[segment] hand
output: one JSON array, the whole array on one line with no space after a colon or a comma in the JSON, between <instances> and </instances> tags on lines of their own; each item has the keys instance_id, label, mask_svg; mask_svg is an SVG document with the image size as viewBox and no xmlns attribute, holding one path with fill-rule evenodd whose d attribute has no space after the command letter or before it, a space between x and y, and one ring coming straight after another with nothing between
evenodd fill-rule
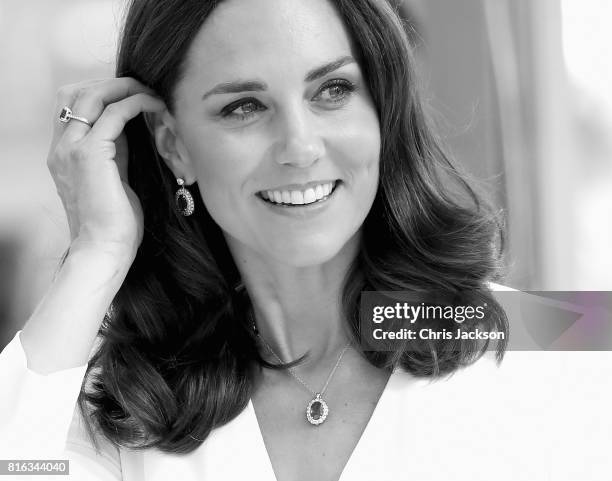
<instances>
[{"instance_id":1,"label":"hand","mask_svg":"<svg viewBox=\"0 0 612 481\"><path fill-rule=\"evenodd\" d=\"M48 166L67 215L71 238L71 245L114 252L119 256L133 259L142 240L144 228L142 208L139 200L128 184L127 172L128 152L127 140L123 131L127 122L142 112L160 112L166 108L164 102L152 90L133 78L127 77L87 81L63 87L58 91L54 134L47 161ZM68 106L74 114L90 121L94 127L73 119L66 123L59 122L58 116L63 106Z\"/></svg>"}]
</instances>

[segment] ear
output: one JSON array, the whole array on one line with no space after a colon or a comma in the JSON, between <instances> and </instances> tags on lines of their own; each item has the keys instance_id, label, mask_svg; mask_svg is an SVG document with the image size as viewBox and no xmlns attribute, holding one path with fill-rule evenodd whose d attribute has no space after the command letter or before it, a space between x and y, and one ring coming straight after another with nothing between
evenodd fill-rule
<instances>
[{"instance_id":1,"label":"ear","mask_svg":"<svg viewBox=\"0 0 612 481\"><path fill-rule=\"evenodd\" d=\"M176 122L173 116L166 110L159 112L147 112L143 113L146 125L151 135L154 140L157 151L177 179L179 177L184 179L186 185L191 185L196 181L195 170L180 137L177 135Z\"/></svg>"}]
</instances>

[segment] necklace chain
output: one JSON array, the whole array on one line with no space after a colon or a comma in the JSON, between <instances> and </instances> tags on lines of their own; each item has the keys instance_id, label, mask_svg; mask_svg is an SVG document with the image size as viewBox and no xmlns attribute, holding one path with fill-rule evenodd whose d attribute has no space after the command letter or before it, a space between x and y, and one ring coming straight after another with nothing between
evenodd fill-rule
<instances>
[{"instance_id":1,"label":"necklace chain","mask_svg":"<svg viewBox=\"0 0 612 481\"><path fill-rule=\"evenodd\" d=\"M294 368L288 368L288 370L292 376L306 388L310 392L315 396L319 395L322 396L327 388L329 383L331 380L341 361L343 356L350 345L352 343L349 341L345 346L342 351L334 367L330 373L321 391L318 392L314 390L304 381L296 374ZM257 337L263 342L266 347L274 356L280 363L284 363L283 362L270 346L263 338L259 333L255 324L253 322L253 327Z\"/></svg>"}]
</instances>

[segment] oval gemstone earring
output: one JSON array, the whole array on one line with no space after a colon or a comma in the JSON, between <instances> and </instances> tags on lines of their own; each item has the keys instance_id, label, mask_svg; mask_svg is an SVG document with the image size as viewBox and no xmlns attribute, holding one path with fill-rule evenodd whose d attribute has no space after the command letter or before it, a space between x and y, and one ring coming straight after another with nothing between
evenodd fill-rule
<instances>
[{"instance_id":1,"label":"oval gemstone earring","mask_svg":"<svg viewBox=\"0 0 612 481\"><path fill-rule=\"evenodd\" d=\"M190 216L194 211L194 202L193 198L191 194L184 186L184 180L181 178L177 178L177 183L180 187L176 192L175 197L175 201L178 212L185 216Z\"/></svg>"}]
</instances>

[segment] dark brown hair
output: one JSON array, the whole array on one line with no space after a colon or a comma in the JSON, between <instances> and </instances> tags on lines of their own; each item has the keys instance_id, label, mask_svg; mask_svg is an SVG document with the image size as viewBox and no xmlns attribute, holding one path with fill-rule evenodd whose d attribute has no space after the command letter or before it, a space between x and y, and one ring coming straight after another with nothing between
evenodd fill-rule
<instances>
[{"instance_id":1,"label":"dark brown hair","mask_svg":"<svg viewBox=\"0 0 612 481\"><path fill-rule=\"evenodd\" d=\"M129 180L142 203L145 221L144 238L134 262L113 303L113 315L102 325L100 346L90 363L79 403L91 428L96 428L118 445L134 448L156 447L162 451L184 453L196 449L212 430L232 420L247 406L253 389L253 367L274 367L260 358L249 322L253 308L246 290L235 290L240 278L219 226L211 219L199 195L195 195L195 214L186 218L176 212L174 205L175 178L159 156L142 115L126 125L129 148ZM487 302L490 314L479 324L486 329L507 332L507 319L486 285L498 274L502 258L503 236L500 222L443 151L428 122L421 102L411 48L402 22L388 0L331 0L352 36L364 76L377 109L381 127L380 183L376 198L364 224L361 248L344 282L342 299L345 321L359 344L359 309L362 290L445 290L467 305ZM131 0L119 49L116 76L133 76L160 94L172 112L174 108L173 92L184 71L186 54L193 40L219 0ZM416 376L434 377L448 374L477 360L488 346L468 341L439 341L418 349L409 345L395 351L364 351L364 355L373 365L390 370L401 367ZM497 345L497 359L501 362L506 343Z\"/></svg>"}]
</instances>

